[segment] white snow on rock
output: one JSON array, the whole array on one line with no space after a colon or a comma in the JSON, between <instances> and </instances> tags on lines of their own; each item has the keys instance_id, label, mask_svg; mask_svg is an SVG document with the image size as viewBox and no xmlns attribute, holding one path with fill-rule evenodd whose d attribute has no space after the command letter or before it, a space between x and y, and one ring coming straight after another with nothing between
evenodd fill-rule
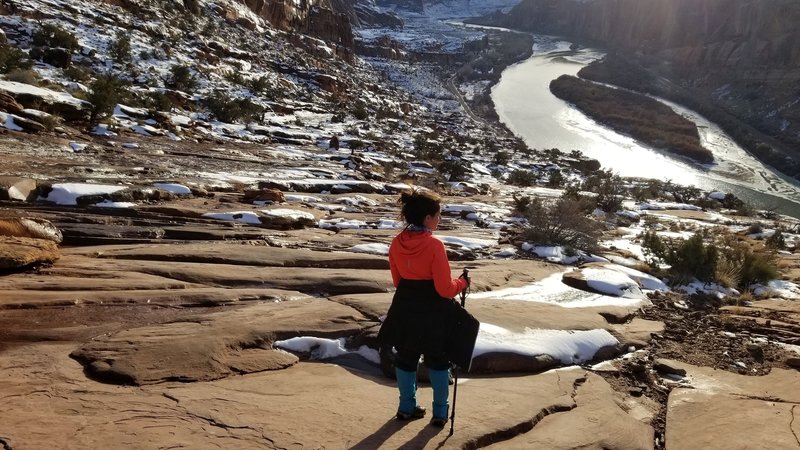
<instances>
[{"instance_id":1,"label":"white snow on rock","mask_svg":"<svg viewBox=\"0 0 800 450\"><path fill-rule=\"evenodd\" d=\"M793 300L800 299L800 286L793 282L782 280L771 280L766 285L760 284L754 286L753 293L757 296L765 296L780 297L786 299Z\"/></svg>"},{"instance_id":2,"label":"white snow on rock","mask_svg":"<svg viewBox=\"0 0 800 450\"><path fill-rule=\"evenodd\" d=\"M97 207L108 208L131 208L136 206L136 203L130 202L114 202L109 200L105 200L105 201L94 204L93 206Z\"/></svg>"},{"instance_id":3,"label":"white snow on rock","mask_svg":"<svg viewBox=\"0 0 800 450\"><path fill-rule=\"evenodd\" d=\"M231 221L250 224L261 224L258 214L252 211L233 211L235 212L217 213L206 213L201 216L212 219Z\"/></svg>"},{"instance_id":4,"label":"white snow on rock","mask_svg":"<svg viewBox=\"0 0 800 450\"><path fill-rule=\"evenodd\" d=\"M528 243L524 243L521 247L522 250L532 253L538 257L543 258L550 262L567 265L573 264L577 262L608 262L608 260L599 256L591 255L581 251L574 251L569 256L566 247L560 246L538 246Z\"/></svg>"},{"instance_id":5,"label":"white snow on rock","mask_svg":"<svg viewBox=\"0 0 800 450\"><path fill-rule=\"evenodd\" d=\"M702 211L702 208L698 206L684 203L666 202L645 202L638 204L639 210L683 210Z\"/></svg>"},{"instance_id":6,"label":"white snow on rock","mask_svg":"<svg viewBox=\"0 0 800 450\"><path fill-rule=\"evenodd\" d=\"M612 295L616 297L635 298L646 298L636 282L622 272L605 268L590 267L581 269L581 273L585 279L588 286L593 289L602 293Z\"/></svg>"},{"instance_id":7,"label":"white snow on rock","mask_svg":"<svg viewBox=\"0 0 800 450\"><path fill-rule=\"evenodd\" d=\"M389 245L385 244L377 243L371 243L369 244L361 244L355 245L347 249L347 250L352 252L374 254L379 255L389 255Z\"/></svg>"},{"instance_id":8,"label":"white snow on rock","mask_svg":"<svg viewBox=\"0 0 800 450\"><path fill-rule=\"evenodd\" d=\"M0 126L9 130L16 131L20 131L24 130L14 122L14 117L12 114L8 114L4 112L0 112Z\"/></svg>"},{"instance_id":9,"label":"white snow on rock","mask_svg":"<svg viewBox=\"0 0 800 450\"><path fill-rule=\"evenodd\" d=\"M731 288L727 288L716 283L705 283L696 280L687 285L678 286L673 288L674 291L681 292L690 295L701 293L715 295L716 297L721 299L730 296L737 296L740 294L738 290Z\"/></svg>"},{"instance_id":10,"label":"white snow on rock","mask_svg":"<svg viewBox=\"0 0 800 450\"><path fill-rule=\"evenodd\" d=\"M284 217L296 220L304 219L315 220L315 216L309 212L298 210L286 208L278 208L274 209L269 209L261 210L260 212L267 216L276 217Z\"/></svg>"},{"instance_id":11,"label":"white snow on rock","mask_svg":"<svg viewBox=\"0 0 800 450\"><path fill-rule=\"evenodd\" d=\"M81 143L75 142L70 142L70 147L73 151L74 152L80 152L84 150L84 149L88 147L88 144Z\"/></svg>"},{"instance_id":12,"label":"white snow on rock","mask_svg":"<svg viewBox=\"0 0 800 450\"><path fill-rule=\"evenodd\" d=\"M296 202L302 202L309 203L322 202L322 199L318 197L306 195L289 194L285 194L284 197L287 202L293 201Z\"/></svg>"},{"instance_id":13,"label":"white snow on rock","mask_svg":"<svg viewBox=\"0 0 800 450\"><path fill-rule=\"evenodd\" d=\"M347 350L344 345L346 338L330 339L302 336L283 340L275 341L273 346L282 349L299 353L308 353L311 360L325 360L345 355L349 353L354 353L359 355L376 364L380 364L380 357L377 350L370 348L365 345L354 351Z\"/></svg>"},{"instance_id":14,"label":"white snow on rock","mask_svg":"<svg viewBox=\"0 0 800 450\"><path fill-rule=\"evenodd\" d=\"M523 333L515 333L501 327L481 322L477 341L473 353L473 357L490 352L509 352L531 356L546 354L558 359L561 363L566 365L579 364L592 359L599 349L607 346L620 344L607 330L598 329L585 331L538 329L527 328Z\"/></svg>"},{"instance_id":15,"label":"white snow on rock","mask_svg":"<svg viewBox=\"0 0 800 450\"><path fill-rule=\"evenodd\" d=\"M617 297L584 291L570 287L562 282L563 272L554 274L541 280L526 286L488 291L471 293L470 298L475 299L487 298L514 301L530 301L554 304L570 308L614 305L626 307L649 304L649 301L643 298L635 298Z\"/></svg>"},{"instance_id":16,"label":"white snow on rock","mask_svg":"<svg viewBox=\"0 0 800 450\"><path fill-rule=\"evenodd\" d=\"M368 228L368 224L363 221L352 219L337 218L333 219L321 219L319 222L319 228L328 229L351 229Z\"/></svg>"},{"instance_id":17,"label":"white snow on rock","mask_svg":"<svg viewBox=\"0 0 800 450\"><path fill-rule=\"evenodd\" d=\"M22 94L26 94L36 96L41 98L48 103L61 103L73 105L79 109L83 109L90 108L92 104L87 101L79 99L65 92L59 92L44 88L37 87L29 84L0 80L0 91L4 91L16 97Z\"/></svg>"},{"instance_id":18,"label":"white snow on rock","mask_svg":"<svg viewBox=\"0 0 800 450\"><path fill-rule=\"evenodd\" d=\"M359 195L351 197L341 197L336 199L336 203L342 203L353 206L374 206L378 204L376 201L366 197Z\"/></svg>"},{"instance_id":19,"label":"white snow on rock","mask_svg":"<svg viewBox=\"0 0 800 450\"><path fill-rule=\"evenodd\" d=\"M708 197L715 200L719 201L723 201L725 198L727 194L723 192L719 191L715 191L708 194Z\"/></svg>"},{"instance_id":20,"label":"white snow on rock","mask_svg":"<svg viewBox=\"0 0 800 450\"><path fill-rule=\"evenodd\" d=\"M117 136L117 133L113 132L114 131L109 130L108 125L104 124L99 124L89 133L94 135L108 137Z\"/></svg>"},{"instance_id":21,"label":"white snow on rock","mask_svg":"<svg viewBox=\"0 0 800 450\"><path fill-rule=\"evenodd\" d=\"M465 250L480 250L495 245L497 242L493 240L449 236L437 235L436 237L447 245L455 246Z\"/></svg>"},{"instance_id":22,"label":"white snow on rock","mask_svg":"<svg viewBox=\"0 0 800 450\"><path fill-rule=\"evenodd\" d=\"M441 211L444 214L459 214L465 211L471 213L477 212L477 208L473 205L465 204L446 204L442 206Z\"/></svg>"},{"instance_id":23,"label":"white snow on rock","mask_svg":"<svg viewBox=\"0 0 800 450\"><path fill-rule=\"evenodd\" d=\"M406 225L401 221L389 219L380 219L376 224L376 229L400 229Z\"/></svg>"},{"instance_id":24,"label":"white snow on rock","mask_svg":"<svg viewBox=\"0 0 800 450\"><path fill-rule=\"evenodd\" d=\"M643 272L627 267L620 265L609 265L604 266L609 269L620 272L632 279L644 290L657 291L669 291L669 287L664 282L658 278Z\"/></svg>"},{"instance_id":25,"label":"white snow on rock","mask_svg":"<svg viewBox=\"0 0 800 450\"><path fill-rule=\"evenodd\" d=\"M171 183L153 183L153 186L158 189L171 192L175 194L183 195L187 195L191 194L190 188L186 186L181 184Z\"/></svg>"},{"instance_id":26,"label":"white snow on rock","mask_svg":"<svg viewBox=\"0 0 800 450\"><path fill-rule=\"evenodd\" d=\"M77 198L82 196L91 195L97 195L110 194L127 188L127 186L80 183L60 183L52 185L52 190L48 193L47 197L39 197L39 200L47 201L62 205L77 205Z\"/></svg>"}]
</instances>

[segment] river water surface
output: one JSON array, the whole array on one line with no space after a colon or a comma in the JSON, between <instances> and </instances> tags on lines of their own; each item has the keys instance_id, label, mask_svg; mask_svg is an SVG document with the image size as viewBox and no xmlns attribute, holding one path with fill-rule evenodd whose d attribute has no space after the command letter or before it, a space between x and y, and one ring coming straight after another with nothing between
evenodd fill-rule
<instances>
[{"instance_id":1,"label":"river water surface","mask_svg":"<svg viewBox=\"0 0 800 450\"><path fill-rule=\"evenodd\" d=\"M590 119L573 106L555 97L549 90L549 83L563 74L576 75L579 70L592 61L602 57L602 53L588 49L569 51L570 43L546 37L537 36L533 55L528 59L505 70L499 82L492 90L492 98L501 121L522 138L529 147L538 149L557 148L565 152L577 149L622 176L652 178L667 180L686 185L693 185L703 189L730 192L758 209L776 208L781 213L800 218L800 192L797 185L764 165L738 146L718 127L696 113L673 103L665 102L675 110L697 124L703 146L712 151L716 162L709 165L702 165L649 148Z\"/></svg>"}]
</instances>

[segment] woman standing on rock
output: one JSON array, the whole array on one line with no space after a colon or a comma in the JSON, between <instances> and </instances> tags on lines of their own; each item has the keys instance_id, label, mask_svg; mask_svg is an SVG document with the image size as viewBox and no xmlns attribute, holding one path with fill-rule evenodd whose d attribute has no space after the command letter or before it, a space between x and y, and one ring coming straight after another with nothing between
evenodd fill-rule
<instances>
[{"instance_id":1,"label":"woman standing on rock","mask_svg":"<svg viewBox=\"0 0 800 450\"><path fill-rule=\"evenodd\" d=\"M431 192L417 190L402 193L398 202L401 206L401 216L408 226L392 240L389 252L390 267L394 285L396 289L391 306L378 336L383 345L395 348L395 369L400 400L396 417L402 421L425 417L426 409L417 405L416 396L417 367L421 354L429 371L433 394L433 417L430 424L437 427L444 427L448 420L449 373L450 361L448 356L452 342L454 322L458 314L453 308L461 308L451 299L468 287L468 280L464 278L453 279L443 242L433 237L432 232L437 229L441 218L440 198Z\"/></svg>"}]
</instances>

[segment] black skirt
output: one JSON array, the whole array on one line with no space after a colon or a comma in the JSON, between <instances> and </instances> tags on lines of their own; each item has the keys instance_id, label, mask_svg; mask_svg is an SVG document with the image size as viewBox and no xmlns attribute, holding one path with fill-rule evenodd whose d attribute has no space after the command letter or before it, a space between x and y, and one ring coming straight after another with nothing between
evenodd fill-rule
<instances>
[{"instance_id":1,"label":"black skirt","mask_svg":"<svg viewBox=\"0 0 800 450\"><path fill-rule=\"evenodd\" d=\"M409 280L401 279L386 317L379 332L378 338L382 346L391 346L422 354L442 355L460 367L469 369L480 323L454 300L441 297L436 291L432 280Z\"/></svg>"}]
</instances>

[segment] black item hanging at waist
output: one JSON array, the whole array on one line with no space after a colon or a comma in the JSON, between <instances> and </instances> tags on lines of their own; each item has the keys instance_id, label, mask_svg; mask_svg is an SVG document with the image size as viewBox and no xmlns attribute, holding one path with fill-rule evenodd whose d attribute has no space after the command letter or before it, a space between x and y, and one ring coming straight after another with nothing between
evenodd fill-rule
<instances>
[{"instance_id":1,"label":"black item hanging at waist","mask_svg":"<svg viewBox=\"0 0 800 450\"><path fill-rule=\"evenodd\" d=\"M441 297L436 291L433 280L413 280L401 279L399 283L385 321L381 327L378 338L382 344L402 348L423 354L442 355L459 366L468 370L470 364L479 326L479 322L454 300Z\"/></svg>"}]
</instances>

